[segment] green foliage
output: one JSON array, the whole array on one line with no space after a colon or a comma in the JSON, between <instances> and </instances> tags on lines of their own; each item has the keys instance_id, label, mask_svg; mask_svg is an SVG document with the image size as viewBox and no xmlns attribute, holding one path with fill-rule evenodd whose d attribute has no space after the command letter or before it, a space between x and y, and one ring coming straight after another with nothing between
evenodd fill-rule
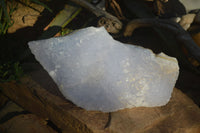
<instances>
[{"instance_id":1,"label":"green foliage","mask_svg":"<svg viewBox=\"0 0 200 133\"><path fill-rule=\"evenodd\" d=\"M23 71L19 63L20 62L14 62L16 63L10 62L6 63L5 63L1 65L0 66L0 82L3 82L13 80L18 80L22 75L23 77Z\"/></svg>"},{"instance_id":2,"label":"green foliage","mask_svg":"<svg viewBox=\"0 0 200 133\"><path fill-rule=\"evenodd\" d=\"M67 35L72 32L74 31L72 30L67 28L63 28L61 32L60 31L61 36L63 36Z\"/></svg>"},{"instance_id":3,"label":"green foliage","mask_svg":"<svg viewBox=\"0 0 200 133\"><path fill-rule=\"evenodd\" d=\"M12 26L14 22L11 18L12 13L16 10L17 6L17 4L13 4L14 2L14 0L0 0L0 35L5 35L8 29L8 28ZM47 9L48 11L52 12L52 11L47 5L43 3L38 0L29 0L29 3L30 2L35 3L41 5ZM22 1L24 0L20 0L21 2L26 4L27 5L28 5L27 2L28 4L28 0Z\"/></svg>"},{"instance_id":4,"label":"green foliage","mask_svg":"<svg viewBox=\"0 0 200 133\"><path fill-rule=\"evenodd\" d=\"M15 6L11 4L7 4L7 1L5 0L0 0L0 35L2 35L6 34L7 31L9 27L13 25L14 22L12 21L11 16L13 12L16 8L16 4ZM12 0L11 1L12 3Z\"/></svg>"},{"instance_id":5,"label":"green foliage","mask_svg":"<svg viewBox=\"0 0 200 133\"><path fill-rule=\"evenodd\" d=\"M52 13L53 12L47 5L43 3L38 0L30 0L30 2L32 2L42 6L48 10L48 11Z\"/></svg>"},{"instance_id":6,"label":"green foliage","mask_svg":"<svg viewBox=\"0 0 200 133\"><path fill-rule=\"evenodd\" d=\"M52 13L53 11L45 4L41 2L39 1L41 0L20 0L21 2L27 5L29 4L27 3L35 3L42 6L48 10L48 11Z\"/></svg>"}]
</instances>

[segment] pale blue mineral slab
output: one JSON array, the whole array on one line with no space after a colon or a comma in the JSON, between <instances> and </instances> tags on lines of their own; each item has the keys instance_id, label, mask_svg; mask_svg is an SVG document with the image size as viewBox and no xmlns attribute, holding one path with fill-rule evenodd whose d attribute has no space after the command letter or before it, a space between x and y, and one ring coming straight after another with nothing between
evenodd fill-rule
<instances>
[{"instance_id":1,"label":"pale blue mineral slab","mask_svg":"<svg viewBox=\"0 0 200 133\"><path fill-rule=\"evenodd\" d=\"M28 44L35 57L46 70L58 86L64 96L78 106L88 110L93 110L107 112L116 111L122 109L143 106L148 107L161 106L168 103L179 73L179 67L176 59L168 56L163 53L156 55L150 50L141 47L122 43L113 39L103 27L99 28L89 27L88 28L82 29L64 37L59 37L36 41L29 42Z\"/></svg>"}]
</instances>

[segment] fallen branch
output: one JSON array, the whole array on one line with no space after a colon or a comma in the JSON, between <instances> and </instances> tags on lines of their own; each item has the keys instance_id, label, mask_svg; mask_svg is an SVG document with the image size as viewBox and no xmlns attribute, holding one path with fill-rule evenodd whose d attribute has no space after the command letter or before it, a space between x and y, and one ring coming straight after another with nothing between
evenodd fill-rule
<instances>
[{"instance_id":1,"label":"fallen branch","mask_svg":"<svg viewBox=\"0 0 200 133\"><path fill-rule=\"evenodd\" d=\"M177 40L176 40L179 44L183 44L193 58L195 58L199 63L200 61L200 47L197 45L196 44L188 33L188 32L183 29L180 25L174 22L169 20L157 19L153 19L149 18L151 19L137 19L133 20L127 24L126 28L125 29L124 36L131 36L133 31L138 28L143 27L155 27L167 30L175 34Z\"/></svg>"},{"instance_id":2,"label":"fallen branch","mask_svg":"<svg viewBox=\"0 0 200 133\"><path fill-rule=\"evenodd\" d=\"M85 0L70 0L73 2L81 6L90 11L98 17L102 17L103 21L100 19L98 24L100 25L98 26L104 26L108 32L113 33L118 33L122 28L122 24L120 20L116 17L103 10L101 10L101 9L94 6Z\"/></svg>"}]
</instances>

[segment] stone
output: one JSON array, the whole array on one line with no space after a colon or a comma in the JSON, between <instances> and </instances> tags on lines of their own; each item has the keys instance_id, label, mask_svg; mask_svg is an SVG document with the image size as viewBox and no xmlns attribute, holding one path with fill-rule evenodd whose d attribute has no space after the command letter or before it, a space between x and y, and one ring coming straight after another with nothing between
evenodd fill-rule
<instances>
[{"instance_id":1,"label":"stone","mask_svg":"<svg viewBox=\"0 0 200 133\"><path fill-rule=\"evenodd\" d=\"M161 106L167 104L170 99L172 91L177 79L179 72L178 64L176 59L168 56L163 53L156 55L150 50L145 48L128 44L124 44L113 39L103 27L99 28L89 27L75 32L67 36L29 42L28 44L35 57L49 74L55 82L63 95L68 99L78 106L88 110L93 110L105 112L111 112L126 108L139 107L143 106L148 107Z\"/></svg>"}]
</instances>

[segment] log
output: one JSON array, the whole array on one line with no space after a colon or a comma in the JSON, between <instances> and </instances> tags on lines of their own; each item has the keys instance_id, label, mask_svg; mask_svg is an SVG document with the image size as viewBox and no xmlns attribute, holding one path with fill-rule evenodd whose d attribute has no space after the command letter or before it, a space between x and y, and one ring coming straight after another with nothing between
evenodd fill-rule
<instances>
[{"instance_id":1,"label":"log","mask_svg":"<svg viewBox=\"0 0 200 133\"><path fill-rule=\"evenodd\" d=\"M88 113L88 112L83 109L77 107L70 102L66 100L61 97L56 96L52 94L43 88L30 78L25 76L18 82L13 81L6 83L0 85L2 89L2 93L9 97L12 100L21 106L26 110L38 115L40 117L50 120L61 129L63 133L83 133L81 132L87 133L91 133L97 130L104 132L104 125L105 127L107 120L108 122L108 114L99 112L92 111ZM97 121L95 122L92 121Z\"/></svg>"},{"instance_id":2,"label":"log","mask_svg":"<svg viewBox=\"0 0 200 133\"><path fill-rule=\"evenodd\" d=\"M154 107L150 108L146 107L141 107L121 110L116 112L108 113L104 113L96 111L87 111L83 109L78 107L69 101L65 99L60 95L55 93L55 94L44 88L37 82L33 80L30 76L25 76L18 81L13 81L4 83L0 83L0 88L2 93L21 106L25 109L45 119L51 120L57 127L61 129L63 133L68 133L66 132L75 133L126 133L135 132L133 133L143 132L147 133L154 132L161 133L166 132L170 132L183 133L187 130L187 133L200 133L200 109L193 103L194 102L179 90L175 88L174 89L171 100L167 105L160 107ZM58 89L55 86L54 89Z\"/></svg>"}]
</instances>

